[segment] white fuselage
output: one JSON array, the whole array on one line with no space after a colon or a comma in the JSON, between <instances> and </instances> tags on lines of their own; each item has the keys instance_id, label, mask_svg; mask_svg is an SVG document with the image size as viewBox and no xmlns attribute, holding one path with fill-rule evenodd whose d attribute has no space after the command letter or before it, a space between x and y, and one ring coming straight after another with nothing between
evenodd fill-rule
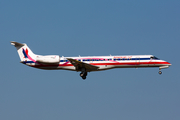
<instances>
[{"instance_id":1,"label":"white fuselage","mask_svg":"<svg viewBox=\"0 0 180 120\"><path fill-rule=\"evenodd\" d=\"M163 68L167 68L171 65L170 63L163 60L161 60L152 55L139 55L115 56L98 56L80 57L82 56L76 57L61 57L58 55L47 55L45 56L34 54L29 48L26 44L19 43L17 42L11 41L11 44L15 46L16 48L22 63L35 68L50 70L54 70L59 69L77 71L81 71L80 75L82 79L86 79L87 73L88 72L94 71L98 71L116 68L129 68L148 67L159 67L159 74L162 74L161 69Z\"/></svg>"},{"instance_id":2,"label":"white fuselage","mask_svg":"<svg viewBox=\"0 0 180 120\"><path fill-rule=\"evenodd\" d=\"M32 61L28 61L24 62L26 64L32 67L38 68L41 69L46 69L50 70L61 69L67 70L78 71L66 58L71 58L76 60L82 62L96 66L100 67L96 70L90 70L93 71L97 71L110 69L115 68L130 68L147 67L169 67L171 64L163 60L158 59L156 58L152 55L129 55L127 56L100 56L82 57L61 57L60 60L59 64L51 64L53 65L47 64L49 65L38 63L40 62L36 62L36 60ZM91 72L89 71L87 70L87 72Z\"/></svg>"}]
</instances>

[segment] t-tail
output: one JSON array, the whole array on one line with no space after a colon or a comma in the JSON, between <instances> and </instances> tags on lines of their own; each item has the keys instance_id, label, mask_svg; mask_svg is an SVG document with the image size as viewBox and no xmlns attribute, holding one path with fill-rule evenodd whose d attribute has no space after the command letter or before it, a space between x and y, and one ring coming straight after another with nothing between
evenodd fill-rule
<instances>
[{"instance_id":1,"label":"t-tail","mask_svg":"<svg viewBox=\"0 0 180 120\"><path fill-rule=\"evenodd\" d=\"M11 40L11 44L15 46L19 55L21 62L22 63L35 63L39 65L50 65L54 64L59 65L60 60L60 56L58 55L45 55L47 56L38 55L34 54L29 47L25 44L20 43L12 41Z\"/></svg>"},{"instance_id":2,"label":"t-tail","mask_svg":"<svg viewBox=\"0 0 180 120\"><path fill-rule=\"evenodd\" d=\"M12 41L11 41L11 45L14 45L16 48L20 58L21 62L28 61L32 61L33 58L34 60L36 55L30 50L30 48L25 44L20 43Z\"/></svg>"}]
</instances>

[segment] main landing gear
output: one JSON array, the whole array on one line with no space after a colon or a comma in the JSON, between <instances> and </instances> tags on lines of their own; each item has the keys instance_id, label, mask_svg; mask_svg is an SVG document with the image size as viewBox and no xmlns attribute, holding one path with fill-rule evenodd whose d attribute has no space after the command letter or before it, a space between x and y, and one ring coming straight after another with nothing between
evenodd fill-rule
<instances>
[{"instance_id":1,"label":"main landing gear","mask_svg":"<svg viewBox=\"0 0 180 120\"><path fill-rule=\"evenodd\" d=\"M83 80L85 80L87 75L87 72L83 72L85 73L81 72L80 75L81 76Z\"/></svg>"},{"instance_id":2,"label":"main landing gear","mask_svg":"<svg viewBox=\"0 0 180 120\"><path fill-rule=\"evenodd\" d=\"M84 67L83 69L82 67L80 75L84 81L86 79L87 73Z\"/></svg>"}]
</instances>

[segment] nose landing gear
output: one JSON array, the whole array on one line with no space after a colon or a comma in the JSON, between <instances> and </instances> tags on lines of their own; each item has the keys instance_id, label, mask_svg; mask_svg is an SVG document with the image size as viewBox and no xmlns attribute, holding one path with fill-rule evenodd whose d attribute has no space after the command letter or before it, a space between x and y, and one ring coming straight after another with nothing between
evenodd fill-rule
<instances>
[{"instance_id":1,"label":"nose landing gear","mask_svg":"<svg viewBox=\"0 0 180 120\"><path fill-rule=\"evenodd\" d=\"M162 68L159 68L159 72L157 72L161 75L162 74L161 69Z\"/></svg>"}]
</instances>

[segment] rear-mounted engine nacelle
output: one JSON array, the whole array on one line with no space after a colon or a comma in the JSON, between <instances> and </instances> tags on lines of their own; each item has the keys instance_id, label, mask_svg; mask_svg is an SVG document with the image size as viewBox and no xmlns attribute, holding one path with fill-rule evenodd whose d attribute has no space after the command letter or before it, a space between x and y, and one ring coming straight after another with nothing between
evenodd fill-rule
<instances>
[{"instance_id":1,"label":"rear-mounted engine nacelle","mask_svg":"<svg viewBox=\"0 0 180 120\"><path fill-rule=\"evenodd\" d=\"M59 64L60 60L60 56L56 55L49 55L47 56L38 56L36 57L36 61L44 64Z\"/></svg>"}]
</instances>

